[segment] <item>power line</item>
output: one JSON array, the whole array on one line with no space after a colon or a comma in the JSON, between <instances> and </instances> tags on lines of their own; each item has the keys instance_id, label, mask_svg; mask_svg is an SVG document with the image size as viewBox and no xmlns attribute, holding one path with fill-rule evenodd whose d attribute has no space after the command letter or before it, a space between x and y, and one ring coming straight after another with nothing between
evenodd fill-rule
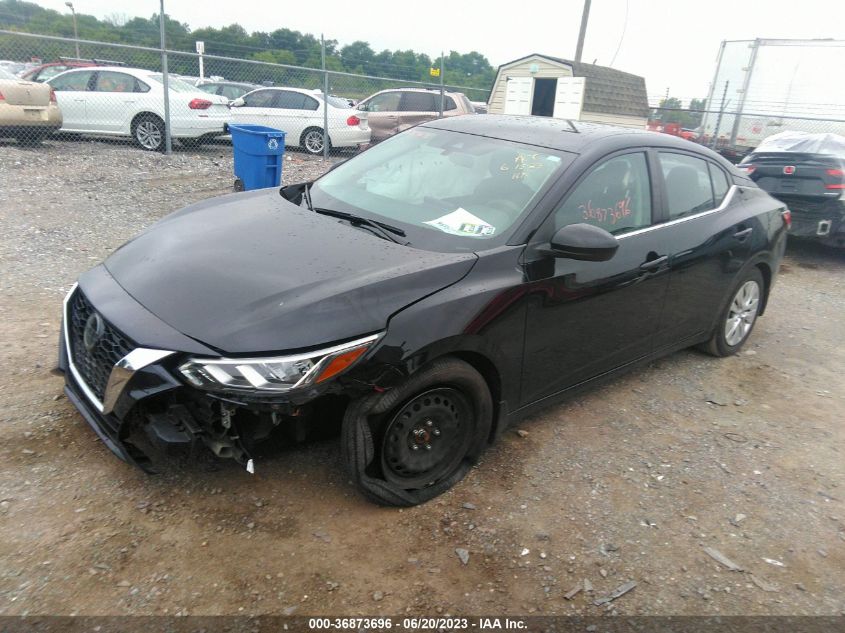
<instances>
[{"instance_id":1,"label":"power line","mask_svg":"<svg viewBox=\"0 0 845 633\"><path fill-rule=\"evenodd\" d=\"M623 23L623 29L617 48L609 65L609 67L613 67L616 58L618 54L625 36L627 28L629 9L629 0L626 0L626 6L625 15Z\"/></svg>"}]
</instances>

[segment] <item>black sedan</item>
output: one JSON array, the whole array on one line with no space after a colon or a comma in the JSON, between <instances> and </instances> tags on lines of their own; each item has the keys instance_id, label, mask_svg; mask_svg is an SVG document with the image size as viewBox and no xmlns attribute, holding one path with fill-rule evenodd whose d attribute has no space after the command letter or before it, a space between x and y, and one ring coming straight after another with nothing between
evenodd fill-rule
<instances>
[{"instance_id":1,"label":"black sedan","mask_svg":"<svg viewBox=\"0 0 845 633\"><path fill-rule=\"evenodd\" d=\"M332 417L340 422L343 460L354 482L371 499L384 504L411 505L431 499L461 480L491 441L522 416L643 362L695 344L717 357L737 353L766 307L784 249L789 219L786 209L715 153L672 136L558 120L490 115L433 121L399 134L340 165L312 183L230 195L198 203L166 217L79 278L66 298L60 355L67 395L114 453L147 469L153 444L204 444L220 456L236 458L252 472L264 441L287 437L302 440Z\"/></svg>"},{"instance_id":2,"label":"black sedan","mask_svg":"<svg viewBox=\"0 0 845 633\"><path fill-rule=\"evenodd\" d=\"M817 241L832 247L845 248L845 137L832 134L814 134L798 132L783 132L766 139L736 167L748 175L756 184L786 205L790 210L793 222L790 232L792 237Z\"/></svg>"}]
</instances>

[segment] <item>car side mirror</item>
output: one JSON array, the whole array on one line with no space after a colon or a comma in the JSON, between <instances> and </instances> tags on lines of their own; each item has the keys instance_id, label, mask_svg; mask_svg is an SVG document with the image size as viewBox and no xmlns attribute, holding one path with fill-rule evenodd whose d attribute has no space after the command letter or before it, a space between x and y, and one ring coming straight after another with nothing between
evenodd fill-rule
<instances>
[{"instance_id":1,"label":"car side mirror","mask_svg":"<svg viewBox=\"0 0 845 633\"><path fill-rule=\"evenodd\" d=\"M244 101L243 97L239 97L230 102L230 106L233 107L241 107L245 105L245 101Z\"/></svg>"},{"instance_id":2,"label":"car side mirror","mask_svg":"<svg viewBox=\"0 0 845 633\"><path fill-rule=\"evenodd\" d=\"M364 112L368 112L369 108L368 104L364 103L358 103L358 104L354 106L357 110Z\"/></svg>"},{"instance_id":3,"label":"car side mirror","mask_svg":"<svg viewBox=\"0 0 845 633\"><path fill-rule=\"evenodd\" d=\"M589 224L579 223L565 226L558 230L553 237L546 251L554 257L585 261L607 261L613 257L619 246L618 239L603 229Z\"/></svg>"}]
</instances>

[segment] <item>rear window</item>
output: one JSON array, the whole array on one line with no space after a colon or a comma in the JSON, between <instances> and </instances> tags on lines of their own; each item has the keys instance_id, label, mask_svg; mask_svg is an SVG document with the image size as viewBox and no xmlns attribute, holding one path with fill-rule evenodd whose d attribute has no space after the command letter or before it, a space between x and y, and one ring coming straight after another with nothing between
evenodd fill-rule
<instances>
[{"instance_id":1,"label":"rear window","mask_svg":"<svg viewBox=\"0 0 845 633\"><path fill-rule=\"evenodd\" d=\"M716 205L721 204L729 188L729 183L727 177L723 171L711 163L708 163L711 177Z\"/></svg>"},{"instance_id":2,"label":"rear window","mask_svg":"<svg viewBox=\"0 0 845 633\"><path fill-rule=\"evenodd\" d=\"M174 92L181 93L193 93L197 92L197 87L190 84L181 79L171 76L168 77L169 89ZM157 73L146 76L163 85L163 79L162 75Z\"/></svg>"},{"instance_id":3,"label":"rear window","mask_svg":"<svg viewBox=\"0 0 845 633\"><path fill-rule=\"evenodd\" d=\"M330 95L325 99L328 104L336 108L344 109L348 109L352 107L347 99L340 97ZM323 98L322 93L318 97Z\"/></svg>"},{"instance_id":4,"label":"rear window","mask_svg":"<svg viewBox=\"0 0 845 633\"><path fill-rule=\"evenodd\" d=\"M418 92L404 92L402 96L400 107L400 111L413 112L433 112L439 109L435 105L434 95L430 93Z\"/></svg>"}]
</instances>

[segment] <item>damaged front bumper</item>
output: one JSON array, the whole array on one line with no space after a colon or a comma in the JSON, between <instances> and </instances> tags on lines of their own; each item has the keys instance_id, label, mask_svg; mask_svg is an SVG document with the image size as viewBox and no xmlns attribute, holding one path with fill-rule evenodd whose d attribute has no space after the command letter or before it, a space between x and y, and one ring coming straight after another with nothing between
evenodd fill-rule
<instances>
[{"instance_id":1,"label":"damaged front bumper","mask_svg":"<svg viewBox=\"0 0 845 633\"><path fill-rule=\"evenodd\" d=\"M349 398L334 383L296 394L241 394L211 393L188 386L179 376L178 367L190 355L210 356L216 352L170 328L132 299L101 266L83 275L65 299L62 327L59 344L59 367L65 374L65 393L107 447L120 458L149 472L155 472L153 456L161 446L193 448L203 444L219 457L235 459L252 472L252 459L257 445L275 434L295 442L305 440L310 420Z\"/></svg>"}]
</instances>

